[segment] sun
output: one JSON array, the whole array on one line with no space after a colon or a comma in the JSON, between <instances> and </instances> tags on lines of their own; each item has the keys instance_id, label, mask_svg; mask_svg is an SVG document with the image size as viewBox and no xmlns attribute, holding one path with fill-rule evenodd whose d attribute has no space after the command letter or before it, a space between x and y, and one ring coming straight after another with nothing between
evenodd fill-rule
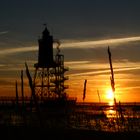
<instances>
[{"instance_id":1,"label":"sun","mask_svg":"<svg viewBox=\"0 0 140 140\"><path fill-rule=\"evenodd\" d=\"M111 99L111 101L114 97L114 94L112 90L113 89L108 89L106 92L106 97L107 99Z\"/></svg>"}]
</instances>

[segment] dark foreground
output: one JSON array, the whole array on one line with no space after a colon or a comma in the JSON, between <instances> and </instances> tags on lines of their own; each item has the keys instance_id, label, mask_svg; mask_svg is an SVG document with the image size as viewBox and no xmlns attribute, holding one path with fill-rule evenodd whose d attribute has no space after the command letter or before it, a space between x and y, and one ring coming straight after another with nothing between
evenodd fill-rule
<instances>
[{"instance_id":1,"label":"dark foreground","mask_svg":"<svg viewBox=\"0 0 140 140\"><path fill-rule=\"evenodd\" d=\"M28 139L32 140L36 139L41 140L41 139L46 140L70 140L68 139L73 140L100 140L109 139L116 140L139 139L140 137L140 132L105 132L89 130L71 129L51 129L36 127L2 127L1 126L0 131L1 138L6 139L17 140L15 139L19 140L23 139L28 140Z\"/></svg>"}]
</instances>

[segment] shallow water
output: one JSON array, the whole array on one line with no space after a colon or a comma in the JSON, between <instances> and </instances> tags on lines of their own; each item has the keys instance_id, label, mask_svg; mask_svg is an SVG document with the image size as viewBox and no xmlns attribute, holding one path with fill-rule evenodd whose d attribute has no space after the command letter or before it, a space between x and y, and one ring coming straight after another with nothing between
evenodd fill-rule
<instances>
[{"instance_id":1,"label":"shallow water","mask_svg":"<svg viewBox=\"0 0 140 140\"><path fill-rule=\"evenodd\" d=\"M118 106L114 108L114 106L109 106L108 104L104 103L101 104L97 103L78 103L72 107L66 108L61 107L61 109L55 108L40 108L40 114L34 109L36 108L29 109L29 106L26 106L26 108L21 108L17 111L14 105L12 107L9 105L4 107L0 106L0 125L3 126L3 125L10 126L38 126L42 124L47 127L50 128L71 128L86 129L100 131L108 131L112 132L121 131L135 131L140 132L140 104L138 103L122 103L121 106Z\"/></svg>"}]
</instances>

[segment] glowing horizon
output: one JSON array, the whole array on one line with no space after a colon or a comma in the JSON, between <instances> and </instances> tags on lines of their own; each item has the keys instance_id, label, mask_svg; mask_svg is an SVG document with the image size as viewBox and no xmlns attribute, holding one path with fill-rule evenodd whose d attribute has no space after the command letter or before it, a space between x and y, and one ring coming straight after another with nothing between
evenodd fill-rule
<instances>
[{"instance_id":1,"label":"glowing horizon","mask_svg":"<svg viewBox=\"0 0 140 140\"><path fill-rule=\"evenodd\" d=\"M82 101L83 83L84 79L87 79L87 95L85 101L89 101L98 102L97 90L98 88L101 95L101 101L104 102L109 102L109 99L106 99L105 94L106 96L106 89L111 87L110 86L110 71L107 52L106 53L106 57L107 61L99 63L85 58L85 60L77 60L65 61L65 65L69 67L70 67L71 70L66 74L70 77L68 82L69 88L67 92L69 96L73 96L78 98L78 101ZM140 88L139 81L140 83L139 76L136 77L134 73L140 70L140 62L132 62L128 60L127 59L122 59L119 61L113 61L113 65L115 76L116 89L116 93L117 101L138 101L140 100L136 97ZM14 77L14 75L19 76L19 73L20 69L24 69L24 63L22 59L22 61L17 59L13 59L14 64L11 64L7 65L3 63L0 64L1 69L0 70L3 75L0 82L2 83L6 83L7 81L7 85L1 84L0 89L1 87L1 96L3 92L7 94L5 95L15 95L15 90L14 83L15 85L14 80L12 84L8 82L10 78ZM59 46L63 49L64 48L78 48L82 49L93 48L99 48L101 47L106 48L108 47L104 44L113 44L130 42L139 41L140 37L131 37L127 38L122 38L105 40L91 41L76 42L74 43L69 42L69 43L65 42ZM14 54L19 55L24 52L37 52L38 49L39 48L33 45L32 46L26 47L17 47L13 48L1 49L0 54L2 58L8 58L8 55ZM30 66L36 63L36 61L34 60L30 60L29 63ZM135 96L133 98L126 95L131 95L131 92L135 93ZM26 84L26 89L29 93L30 90L27 86L27 81ZM33 72L34 69L31 66L30 69ZM13 73L15 72L15 74L10 74L10 72ZM5 74L9 72L9 75ZM8 84L10 84L8 89ZM3 86L7 87L5 88L5 90ZM109 43L106 42L111 42ZM10 63L11 59L9 62Z\"/></svg>"}]
</instances>

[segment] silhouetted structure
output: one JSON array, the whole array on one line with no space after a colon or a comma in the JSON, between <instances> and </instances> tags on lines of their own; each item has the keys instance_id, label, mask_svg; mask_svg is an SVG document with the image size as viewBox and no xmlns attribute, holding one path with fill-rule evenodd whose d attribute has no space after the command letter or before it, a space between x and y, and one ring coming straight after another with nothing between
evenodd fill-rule
<instances>
[{"instance_id":1,"label":"silhouetted structure","mask_svg":"<svg viewBox=\"0 0 140 140\"><path fill-rule=\"evenodd\" d=\"M76 133L70 138L74 138L77 136L82 138L81 134L86 131L86 137L94 133L99 135L103 133L108 135L113 134L113 138L116 138L116 134L124 134L124 131L129 132L140 131L140 103L136 104L130 103L115 103L116 114L114 111L114 105L110 105L106 103L101 102L100 95L98 89L97 91L99 102L95 103L85 103L87 102L76 103L76 98L68 98L65 91L68 87L64 83L69 78L65 76L65 73L68 69L64 65L64 55L60 53L59 47L60 43L58 40L54 40L50 33L46 27L42 33L42 37L38 40L39 46L38 58L38 62L34 66L35 68L34 77L32 77L29 71L27 63L25 61L26 73L28 78L29 86L31 90L31 98L30 96L30 92L28 97L24 96L24 89L23 71L21 71L21 97L18 93L18 89L17 80L15 84L16 88L15 87L16 94L14 98L8 97L4 98L0 98L0 125L2 129L7 126L8 129L11 134L14 132L19 133L21 138L22 129L26 135L32 131L32 135L39 134L39 139L42 134L46 136L50 135L52 140L52 135L59 134L59 136L66 135L67 137L71 136L72 132ZM109 60L111 72L111 78L110 76L112 90L115 92L115 87L114 76L111 58L111 53L109 47L108 48ZM83 102L86 96L86 87L87 81L85 78L84 84L83 97ZM53 43L57 43L56 47L57 51L55 55L53 53ZM76 132L80 132L78 136ZM16 128L15 125L16 126L21 126ZM112 132L118 132L116 133L110 133ZM57 131L54 133L55 129ZM70 131L69 133L66 131ZM52 132L51 134L48 132Z\"/></svg>"},{"instance_id":2,"label":"silhouetted structure","mask_svg":"<svg viewBox=\"0 0 140 140\"><path fill-rule=\"evenodd\" d=\"M65 77L64 74L68 69L64 67L64 55L60 54L60 52L59 48L60 42L53 39L53 36L51 36L46 26L44 30L42 33L42 38L38 40L39 46L38 61L39 62L34 65L35 66L34 83L35 91L36 95L40 96L41 98L46 97L57 97L61 98L66 96L65 88L66 89L69 87L64 85L65 80L69 79L67 78L69 77ZM53 50L53 44L56 43L57 43L57 53L54 57Z\"/></svg>"},{"instance_id":3,"label":"silhouetted structure","mask_svg":"<svg viewBox=\"0 0 140 140\"><path fill-rule=\"evenodd\" d=\"M42 38L38 40L39 48L38 59L38 63L34 66L36 67L43 68L47 68L54 67L53 51L53 36L51 36L49 31L48 30L46 26L44 30L42 33Z\"/></svg>"}]
</instances>

